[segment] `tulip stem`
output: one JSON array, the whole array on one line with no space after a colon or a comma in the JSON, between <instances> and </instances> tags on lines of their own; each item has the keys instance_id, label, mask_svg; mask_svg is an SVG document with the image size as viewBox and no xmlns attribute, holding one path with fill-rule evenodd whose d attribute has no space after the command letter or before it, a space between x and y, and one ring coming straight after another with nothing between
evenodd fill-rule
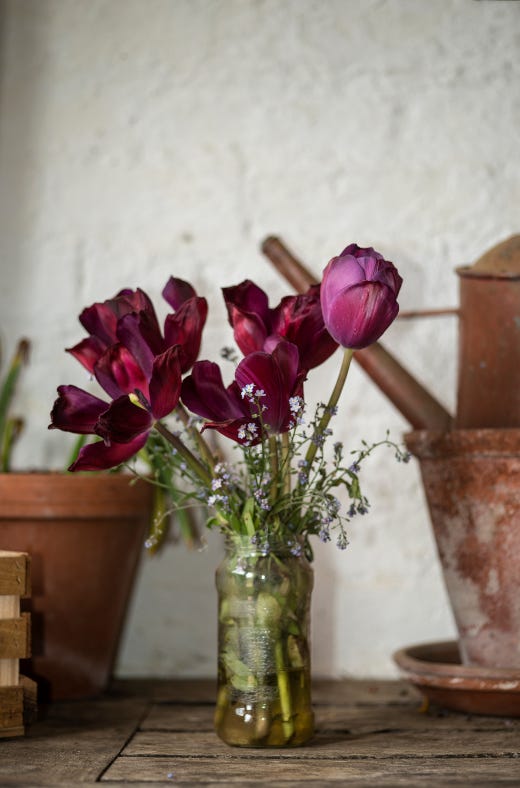
<instances>
[{"instance_id":1,"label":"tulip stem","mask_svg":"<svg viewBox=\"0 0 520 788\"><path fill-rule=\"evenodd\" d=\"M186 462L189 467L199 478L203 483L209 486L211 483L211 476L203 465L182 442L178 437L171 432L160 421L156 421L154 426L157 431L173 446Z\"/></svg>"},{"instance_id":2,"label":"tulip stem","mask_svg":"<svg viewBox=\"0 0 520 788\"><path fill-rule=\"evenodd\" d=\"M306 474L309 475L311 467L315 457L319 443L320 436L323 436L324 432L328 426L331 418L334 413L347 377L354 351L349 348L345 348L341 366L335 385L320 421L315 432L316 441L311 442L305 457L306 465Z\"/></svg>"},{"instance_id":3,"label":"tulip stem","mask_svg":"<svg viewBox=\"0 0 520 788\"><path fill-rule=\"evenodd\" d=\"M290 433L286 432L281 434L282 464L283 492L288 495L291 493L290 455L289 434Z\"/></svg>"},{"instance_id":4,"label":"tulip stem","mask_svg":"<svg viewBox=\"0 0 520 788\"><path fill-rule=\"evenodd\" d=\"M190 416L182 404L179 402L177 406L176 411L183 424L185 425L196 442L202 456L210 468L213 469L215 464L214 458L210 448L202 436L198 429L189 423Z\"/></svg>"},{"instance_id":5,"label":"tulip stem","mask_svg":"<svg viewBox=\"0 0 520 788\"><path fill-rule=\"evenodd\" d=\"M269 435L269 455L271 474L270 498L272 505L276 502L278 494L278 490L279 478L278 480L279 467L278 450L277 439L275 435Z\"/></svg>"}]
</instances>

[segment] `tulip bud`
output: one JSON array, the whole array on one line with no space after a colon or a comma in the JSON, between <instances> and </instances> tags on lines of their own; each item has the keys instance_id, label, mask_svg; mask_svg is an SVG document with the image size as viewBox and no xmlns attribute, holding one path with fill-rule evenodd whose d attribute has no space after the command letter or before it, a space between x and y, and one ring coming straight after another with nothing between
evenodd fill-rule
<instances>
[{"instance_id":1,"label":"tulip bud","mask_svg":"<svg viewBox=\"0 0 520 788\"><path fill-rule=\"evenodd\" d=\"M376 341L390 325L398 314L399 307L396 299L402 283L402 279L393 264L372 248L361 248L352 243L341 254L330 261L324 271L321 288L321 305L325 324L332 337L344 347L352 349L364 348Z\"/></svg>"}]
</instances>

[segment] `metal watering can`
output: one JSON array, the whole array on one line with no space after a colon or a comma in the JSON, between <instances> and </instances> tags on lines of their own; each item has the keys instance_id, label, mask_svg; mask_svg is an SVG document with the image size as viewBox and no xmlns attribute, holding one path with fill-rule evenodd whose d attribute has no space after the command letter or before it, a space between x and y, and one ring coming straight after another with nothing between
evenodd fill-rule
<instances>
[{"instance_id":1,"label":"metal watering can","mask_svg":"<svg viewBox=\"0 0 520 788\"><path fill-rule=\"evenodd\" d=\"M495 667L520 668L520 235L516 235L493 247L473 265L455 269L460 281L460 308L404 313L403 317L458 314L459 328L457 412L454 418L379 342L355 353L354 358L415 429L404 436L408 448L420 461L421 474L445 581L459 633L459 652L463 663ZM269 237L262 243L262 251L299 293L318 280L276 237Z\"/></svg>"}]
</instances>

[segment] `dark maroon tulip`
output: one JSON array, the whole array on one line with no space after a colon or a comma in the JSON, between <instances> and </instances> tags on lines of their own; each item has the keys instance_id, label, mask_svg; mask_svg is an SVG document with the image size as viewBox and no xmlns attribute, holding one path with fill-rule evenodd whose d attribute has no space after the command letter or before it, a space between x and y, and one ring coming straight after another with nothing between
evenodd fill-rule
<instances>
[{"instance_id":1,"label":"dark maroon tulip","mask_svg":"<svg viewBox=\"0 0 520 788\"><path fill-rule=\"evenodd\" d=\"M117 332L118 338L131 352L147 375L156 355L175 345L179 345L179 358L182 372L189 371L199 354L203 327L206 321L208 309L206 299L197 296L190 284L171 277L163 291L163 295L170 305L175 307L176 311L167 315L164 324L164 338L148 312L143 311L125 315L118 321Z\"/></svg>"},{"instance_id":2,"label":"dark maroon tulip","mask_svg":"<svg viewBox=\"0 0 520 788\"><path fill-rule=\"evenodd\" d=\"M284 297L276 308L269 308L267 294L248 279L237 286L223 289L224 297L237 344L244 355L260 350L271 352L280 339L285 339L297 346L299 353L299 362L302 369L309 370L321 364L333 353L337 346L325 327L322 314L319 293L320 285L313 286L304 294Z\"/></svg>"},{"instance_id":3,"label":"dark maroon tulip","mask_svg":"<svg viewBox=\"0 0 520 788\"><path fill-rule=\"evenodd\" d=\"M79 318L80 322L90 335L97 338L105 348L117 341L117 325L120 318L127 314L132 313L146 312L155 323L157 332L160 331L153 305L147 294L139 289L135 290L125 289L119 292L116 297L102 302L98 302L83 310Z\"/></svg>"},{"instance_id":4,"label":"dark maroon tulip","mask_svg":"<svg viewBox=\"0 0 520 788\"><path fill-rule=\"evenodd\" d=\"M202 331L207 317L207 301L203 298L199 298L190 284L171 276L163 290L163 297L176 311L166 317L163 337L152 302L144 291L127 289L120 291L116 297L86 308L80 315L80 322L91 335L68 350L93 374L102 386L110 379L110 373L107 378L107 359L101 360L108 349L119 343L132 354L144 377L150 376L154 358L176 344L182 346L179 355L182 372L188 371L196 359L200 349ZM106 391L112 396L116 396L112 387ZM101 361L101 369L97 366Z\"/></svg>"},{"instance_id":5,"label":"dark maroon tulip","mask_svg":"<svg viewBox=\"0 0 520 788\"><path fill-rule=\"evenodd\" d=\"M320 285L313 285L305 294L285 297L281 300L280 305L276 308L272 325L272 335L283 337L298 347L300 359L300 365L308 371L320 365L332 355L338 346L337 342L332 338L324 323L320 300ZM272 338L268 338L265 345L267 351Z\"/></svg>"},{"instance_id":6,"label":"dark maroon tulip","mask_svg":"<svg viewBox=\"0 0 520 788\"><path fill-rule=\"evenodd\" d=\"M209 420L205 427L214 429L240 444L255 445L266 437L265 426L273 433L286 432L294 423L294 402L292 409L290 399L302 396L302 379L305 373L299 369L298 350L294 344L281 340L271 353L256 351L246 356L237 367L234 381L226 388L223 383L220 369L217 364L207 361L196 362L191 373L183 382L181 397L185 405L193 412Z\"/></svg>"},{"instance_id":7,"label":"dark maroon tulip","mask_svg":"<svg viewBox=\"0 0 520 788\"><path fill-rule=\"evenodd\" d=\"M76 461L68 470L100 470L109 468L128 460L143 447L155 422L171 413L178 404L181 386L181 373L179 359L179 350L177 346L154 358L150 381L130 392L135 395L134 400L126 394L119 395L109 404L74 386L60 386L58 390L59 395L52 410L50 427L72 432L96 435L104 439L102 443L89 444L81 449Z\"/></svg>"},{"instance_id":8,"label":"dark maroon tulip","mask_svg":"<svg viewBox=\"0 0 520 788\"><path fill-rule=\"evenodd\" d=\"M99 417L108 407L108 403L73 385L63 385L58 387L59 398L55 401L51 414L51 423L50 428L73 432L79 434L94 434L96 425Z\"/></svg>"},{"instance_id":9,"label":"dark maroon tulip","mask_svg":"<svg viewBox=\"0 0 520 788\"><path fill-rule=\"evenodd\" d=\"M377 340L394 320L398 313L399 307L396 299L402 284L402 280L395 266L372 248L361 248L352 243L339 256L332 259L324 270L321 288L321 303L325 324L332 337L344 347L354 349L364 348Z\"/></svg>"}]
</instances>

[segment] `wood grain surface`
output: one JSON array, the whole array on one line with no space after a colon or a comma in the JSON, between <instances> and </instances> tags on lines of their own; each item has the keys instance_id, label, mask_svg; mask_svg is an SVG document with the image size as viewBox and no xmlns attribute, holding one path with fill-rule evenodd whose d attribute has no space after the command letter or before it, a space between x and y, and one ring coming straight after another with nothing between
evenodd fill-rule
<instances>
[{"instance_id":1,"label":"wood grain surface","mask_svg":"<svg viewBox=\"0 0 520 788\"><path fill-rule=\"evenodd\" d=\"M152 783L179 785L202 785L279 786L283 787L337 785L475 786L520 785L520 719L468 716L431 707L425 710L417 693L405 683L382 681L316 681L314 694L317 728L315 739L305 747L269 750L228 747L217 739L212 728L214 685L212 681L141 681L117 682L110 693L98 700L57 703L47 709L25 737L1 742L0 785L111 785L148 786Z\"/></svg>"}]
</instances>

